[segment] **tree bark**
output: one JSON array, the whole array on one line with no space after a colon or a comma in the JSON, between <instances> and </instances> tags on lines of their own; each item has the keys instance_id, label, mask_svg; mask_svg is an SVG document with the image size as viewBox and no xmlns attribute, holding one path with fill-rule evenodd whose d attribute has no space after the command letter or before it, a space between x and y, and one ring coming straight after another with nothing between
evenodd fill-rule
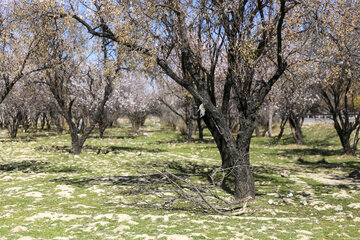
<instances>
[{"instance_id":1,"label":"tree bark","mask_svg":"<svg viewBox=\"0 0 360 240\"><path fill-rule=\"evenodd\" d=\"M352 79L340 79L336 83L338 85L332 85L327 88L320 89L321 95L332 115L332 119L334 123L334 127L340 139L343 148L344 154L355 155L356 151L356 146L358 141L358 129L360 125L360 112L357 113L353 122L350 119L350 110L348 105L349 101L348 96L352 82ZM356 129L354 143L355 145L351 146L350 140L351 134Z\"/></svg>"},{"instance_id":2,"label":"tree bark","mask_svg":"<svg viewBox=\"0 0 360 240\"><path fill-rule=\"evenodd\" d=\"M147 116L147 114L143 112L134 112L136 113L129 114L128 117L132 125L132 131L137 134L140 128L140 127L144 126Z\"/></svg>"},{"instance_id":3,"label":"tree bark","mask_svg":"<svg viewBox=\"0 0 360 240\"><path fill-rule=\"evenodd\" d=\"M355 154L357 150L357 146L359 141L359 137L360 127L359 125L356 130L355 135L353 141L353 147L352 147L354 154Z\"/></svg>"},{"instance_id":4,"label":"tree bark","mask_svg":"<svg viewBox=\"0 0 360 240\"><path fill-rule=\"evenodd\" d=\"M292 113L289 118L289 123L292 133L294 139L296 143L302 145L303 143L303 135L301 127L302 127L302 117L294 116Z\"/></svg>"},{"instance_id":5,"label":"tree bark","mask_svg":"<svg viewBox=\"0 0 360 240\"><path fill-rule=\"evenodd\" d=\"M198 136L200 141L204 140L203 139L203 127L201 123L201 118L199 117L198 116L197 120Z\"/></svg>"},{"instance_id":6,"label":"tree bark","mask_svg":"<svg viewBox=\"0 0 360 240\"><path fill-rule=\"evenodd\" d=\"M265 128L262 134L262 137L265 137L267 132L269 131L268 127L269 125L270 124L266 123Z\"/></svg>"},{"instance_id":7,"label":"tree bark","mask_svg":"<svg viewBox=\"0 0 360 240\"><path fill-rule=\"evenodd\" d=\"M44 129L46 122L46 114L44 113L42 113L40 117L41 125L41 130L45 130Z\"/></svg>"},{"instance_id":8,"label":"tree bark","mask_svg":"<svg viewBox=\"0 0 360 240\"><path fill-rule=\"evenodd\" d=\"M53 109L50 109L48 113L49 116L51 120L56 127L57 134L62 134L63 130L64 132L64 127L62 126L66 125L64 123L64 119L61 114Z\"/></svg>"},{"instance_id":9,"label":"tree bark","mask_svg":"<svg viewBox=\"0 0 360 240\"><path fill-rule=\"evenodd\" d=\"M54 123L56 127L57 134L62 134L62 133L64 130L64 128L61 122L61 120L57 119L52 121L54 122Z\"/></svg>"},{"instance_id":10,"label":"tree bark","mask_svg":"<svg viewBox=\"0 0 360 240\"><path fill-rule=\"evenodd\" d=\"M337 121L338 120L334 120L335 129L340 139L341 144L343 148L344 154L353 155L355 154L354 148L352 147L351 146L350 139L352 131L345 129L343 129L341 128L339 123L335 121Z\"/></svg>"},{"instance_id":11,"label":"tree bark","mask_svg":"<svg viewBox=\"0 0 360 240\"><path fill-rule=\"evenodd\" d=\"M191 143L192 139L193 131L193 122L191 118L187 119L186 125L187 127L187 143Z\"/></svg>"},{"instance_id":12,"label":"tree bark","mask_svg":"<svg viewBox=\"0 0 360 240\"><path fill-rule=\"evenodd\" d=\"M340 137L341 143L343 147L344 153L350 155L354 155L354 152L352 147L351 146L350 142L350 138L349 134L345 134L341 136Z\"/></svg>"},{"instance_id":13,"label":"tree bark","mask_svg":"<svg viewBox=\"0 0 360 240\"><path fill-rule=\"evenodd\" d=\"M207 116L203 118L203 119L213 136L219 150L222 160L222 167L224 170L232 173L235 179L234 185L234 195L235 199L239 200L244 199L250 197L253 199L255 198L255 186L253 178L250 167L249 151L250 141L254 126L252 126L248 129L238 132L237 139L234 138L229 127L228 126L216 124L214 120L211 117Z\"/></svg>"},{"instance_id":14,"label":"tree bark","mask_svg":"<svg viewBox=\"0 0 360 240\"><path fill-rule=\"evenodd\" d=\"M268 136L271 137L272 137L272 128L273 118L274 110L272 106L270 106L268 118Z\"/></svg>"},{"instance_id":15,"label":"tree bark","mask_svg":"<svg viewBox=\"0 0 360 240\"><path fill-rule=\"evenodd\" d=\"M74 154L80 154L82 151L82 146L80 142L79 136L78 136L77 132L74 132L74 130L68 130L70 131L71 141L71 152Z\"/></svg>"},{"instance_id":16,"label":"tree bark","mask_svg":"<svg viewBox=\"0 0 360 240\"><path fill-rule=\"evenodd\" d=\"M5 125L8 130L9 137L12 138L16 138L18 131L18 129L23 117L21 112L19 111L18 111L15 116L9 116L7 120L5 121Z\"/></svg>"},{"instance_id":17,"label":"tree bark","mask_svg":"<svg viewBox=\"0 0 360 240\"><path fill-rule=\"evenodd\" d=\"M46 122L47 130L51 130L51 128L50 119L46 118Z\"/></svg>"},{"instance_id":18,"label":"tree bark","mask_svg":"<svg viewBox=\"0 0 360 240\"><path fill-rule=\"evenodd\" d=\"M103 119L99 121L99 136L100 138L104 138L104 133L108 125L108 123L107 125Z\"/></svg>"},{"instance_id":19,"label":"tree bark","mask_svg":"<svg viewBox=\"0 0 360 240\"><path fill-rule=\"evenodd\" d=\"M66 117L67 124L69 125L69 131L71 138L71 153L76 154L80 154L82 151L83 146L86 140L89 136L92 131L95 127L95 122L94 122L89 126L85 128L83 134L79 135L77 126L71 119L71 118Z\"/></svg>"},{"instance_id":20,"label":"tree bark","mask_svg":"<svg viewBox=\"0 0 360 240\"><path fill-rule=\"evenodd\" d=\"M259 128L257 125L255 128L255 133L256 137L261 137L260 133Z\"/></svg>"},{"instance_id":21,"label":"tree bark","mask_svg":"<svg viewBox=\"0 0 360 240\"><path fill-rule=\"evenodd\" d=\"M255 185L253 177L251 170L250 159L250 145L252 134L254 130L255 126L255 119L250 116L246 117L242 114L240 114L240 129L238 133L237 132L237 137L236 141L239 152L239 161L235 164L238 177L236 179L237 183L235 184L238 189L235 188L235 196L238 196L238 198L245 198L249 196L254 199L255 197Z\"/></svg>"},{"instance_id":22,"label":"tree bark","mask_svg":"<svg viewBox=\"0 0 360 240\"><path fill-rule=\"evenodd\" d=\"M32 124L35 131L35 133L38 129L38 124L39 114L35 114L37 115L33 118L32 119Z\"/></svg>"},{"instance_id":23,"label":"tree bark","mask_svg":"<svg viewBox=\"0 0 360 240\"><path fill-rule=\"evenodd\" d=\"M288 120L288 117L284 117L286 118L281 119L280 127L280 131L277 137L277 141L280 141L283 135L286 124Z\"/></svg>"}]
</instances>

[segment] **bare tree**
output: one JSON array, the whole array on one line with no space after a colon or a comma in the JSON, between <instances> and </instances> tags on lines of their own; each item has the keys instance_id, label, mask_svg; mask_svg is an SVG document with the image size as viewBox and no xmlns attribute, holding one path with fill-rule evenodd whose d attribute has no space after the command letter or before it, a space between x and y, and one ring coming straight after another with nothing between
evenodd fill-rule
<instances>
[{"instance_id":1,"label":"bare tree","mask_svg":"<svg viewBox=\"0 0 360 240\"><path fill-rule=\"evenodd\" d=\"M90 63L82 53L86 50L84 47L87 43L76 26L69 26L67 22L62 19L51 19L44 16L42 19L41 31L45 31L41 44L42 50L38 52L42 64L46 65L52 63L53 67L46 69L43 78L57 105L58 112L64 117L69 128L69 132L71 137L71 149L72 153L77 154L81 153L83 145L98 122L104 111L105 105L111 95L113 87L113 78L110 74L112 69L106 70L104 66L99 68ZM70 32L64 34L65 29L70 29ZM75 38L77 40L69 41L67 40ZM80 128L83 124L83 129Z\"/></svg>"},{"instance_id":2,"label":"bare tree","mask_svg":"<svg viewBox=\"0 0 360 240\"><path fill-rule=\"evenodd\" d=\"M70 67L62 67L57 69L47 70L46 80L50 90L57 103L61 113L65 119L69 127L69 131L72 142L72 153L76 154L80 154L84 143L98 122L102 112L104 111L104 107L112 91L112 82L106 80L102 83L103 87L102 95L100 99L94 99L97 101L91 101L89 98L80 98L82 92L84 94L84 88L80 89L76 89L76 84L83 82L83 78L93 78L88 72L85 76L73 75L77 70ZM87 113L90 114L83 118L82 119L88 118L90 122L83 130L81 135L79 137L79 126L73 116L76 111L73 107L75 102L78 102L78 109L82 103L89 107ZM97 75L98 80L103 80L101 75ZM89 94L87 91L85 94ZM86 95L82 95L82 97L86 96Z\"/></svg>"},{"instance_id":3,"label":"bare tree","mask_svg":"<svg viewBox=\"0 0 360 240\"><path fill-rule=\"evenodd\" d=\"M195 129L194 120L202 120L198 115L198 105L197 107L194 100L192 97L186 90L169 79L165 78L158 82L158 87L160 92L159 97L160 102L165 106L168 111L163 112L169 115L169 111L174 114L178 120L175 124L176 124L182 134L187 136L187 142L190 143ZM202 131L201 125L199 131Z\"/></svg>"},{"instance_id":4,"label":"bare tree","mask_svg":"<svg viewBox=\"0 0 360 240\"><path fill-rule=\"evenodd\" d=\"M122 78L120 86L122 93L120 104L123 112L129 119L132 125L132 129L134 133L138 133L139 130L144 124L148 115L152 113L155 109L158 103L156 94L153 89L151 85L151 80L143 73L134 70L130 72L124 72Z\"/></svg>"},{"instance_id":5,"label":"bare tree","mask_svg":"<svg viewBox=\"0 0 360 240\"><path fill-rule=\"evenodd\" d=\"M317 63L318 69L318 78L323 81L319 85L320 93L321 97L332 117L335 129L340 139L345 154L355 154L357 146L360 121L360 116L359 107L355 104L359 89L360 57L360 34L359 27L360 21L359 19L360 9L358 1L336 1L336 5L329 2L320 0L311 4L315 5L316 10L310 15L313 19L311 29L314 34L312 39L313 46L311 49L314 53L308 55ZM356 132L353 144L351 144L351 136L354 131Z\"/></svg>"},{"instance_id":6,"label":"bare tree","mask_svg":"<svg viewBox=\"0 0 360 240\"><path fill-rule=\"evenodd\" d=\"M286 122L288 122L294 139L297 144L303 144L303 138L302 127L305 115L319 100L318 92L316 87L318 82L316 79L314 72L314 68L311 68L308 64L298 60L296 64L292 65L287 73L283 75L282 79L277 83L273 89L272 95L274 96L276 112L281 117L280 132L278 136L278 142L281 138L285 127Z\"/></svg>"},{"instance_id":7,"label":"bare tree","mask_svg":"<svg viewBox=\"0 0 360 240\"><path fill-rule=\"evenodd\" d=\"M218 146L222 160L222 168L233 171L235 178L235 198L240 199L250 196L255 198L255 187L250 167L249 154L250 142L255 123L257 112L271 88L284 72L287 66L284 55L284 41L283 32L284 24L293 18L284 18L297 3L292 1L222 1L211 0L195 2L190 4L180 1L149 1L138 3L133 1L129 7L123 2L107 2L102 4L95 2L103 10L96 13L102 16L108 15L105 32L97 31L97 22L92 22L77 13L70 13L73 18L82 24L91 34L110 39L129 50L141 54L150 60L154 60L164 73L187 90L193 97L198 105L202 105L205 110L204 121L211 132ZM226 52L226 77L223 81L223 92L221 101L216 100L215 91L216 73L218 69L219 54ZM232 134L227 121L230 97L232 90L239 113L239 121L240 129L235 139ZM258 70L259 66L267 63L271 71L266 75L260 74ZM125 20L128 24L119 29L115 27L120 20ZM205 67L204 62L205 57L210 64ZM291 36L291 31L289 27L287 38ZM127 9L126 13L122 14L123 9Z\"/></svg>"},{"instance_id":8,"label":"bare tree","mask_svg":"<svg viewBox=\"0 0 360 240\"><path fill-rule=\"evenodd\" d=\"M35 54L38 49L41 37L40 35L26 34L30 26L28 17L17 4L11 2L4 4L0 4L0 103L2 103L11 90L18 81L25 78L35 72L42 70L44 68L37 68L34 57Z\"/></svg>"}]
</instances>

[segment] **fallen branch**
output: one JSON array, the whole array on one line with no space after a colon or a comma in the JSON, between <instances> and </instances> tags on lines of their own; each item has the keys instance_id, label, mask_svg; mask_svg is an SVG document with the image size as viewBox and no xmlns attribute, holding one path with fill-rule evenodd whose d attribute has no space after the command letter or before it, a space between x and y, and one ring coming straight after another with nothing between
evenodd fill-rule
<instances>
[{"instance_id":1,"label":"fallen branch","mask_svg":"<svg viewBox=\"0 0 360 240\"><path fill-rule=\"evenodd\" d=\"M212 189L208 187L197 186L190 181L173 173L172 173L165 169L163 171L153 168L156 172L162 175L169 183L175 187L174 190L180 198L185 199L194 204L205 210L214 212L221 215L225 215L229 216L240 215L246 212L246 207L248 202L251 198L244 199L232 202L229 201L219 196L216 189L216 185L213 177L214 173L211 177L212 183L211 182ZM234 210L240 208L240 211L234 212ZM187 187L182 186L182 184L187 185Z\"/></svg>"}]
</instances>

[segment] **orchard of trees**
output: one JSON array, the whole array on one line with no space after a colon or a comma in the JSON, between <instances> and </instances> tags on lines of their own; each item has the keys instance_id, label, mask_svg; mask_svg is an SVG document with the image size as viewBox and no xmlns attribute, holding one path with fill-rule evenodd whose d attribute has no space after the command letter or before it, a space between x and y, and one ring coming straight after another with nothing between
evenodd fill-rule
<instances>
[{"instance_id":1,"label":"orchard of trees","mask_svg":"<svg viewBox=\"0 0 360 240\"><path fill-rule=\"evenodd\" d=\"M196 128L201 140L205 125L213 137L221 157L223 170L232 174L234 181L234 195L237 200L255 198L255 189L249 152L251 139L254 133L259 134L259 127L265 127L265 132L270 136L273 121L279 121L281 130L277 139L281 138L285 126L288 122L297 144L303 143L302 125L306 112L330 113L345 154L356 154L359 139L360 123L360 2L356 0L231 0L148 0L144 1L84 0L41 1L29 0L0 0L0 125L8 130L9 136L15 138L20 126L22 130L55 127L58 133L68 132L71 137L71 150L73 154L80 154L87 139L97 126L102 138L105 130L120 117L125 116L131 121L133 131L138 134L147 117L152 114L160 117L163 123L178 129L191 141Z\"/></svg>"}]
</instances>

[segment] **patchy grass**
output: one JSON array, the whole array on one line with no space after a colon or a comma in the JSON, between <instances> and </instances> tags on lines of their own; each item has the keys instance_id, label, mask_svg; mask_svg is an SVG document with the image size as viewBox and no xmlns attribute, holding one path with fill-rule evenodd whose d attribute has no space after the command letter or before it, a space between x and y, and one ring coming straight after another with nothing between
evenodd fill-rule
<instances>
[{"instance_id":1,"label":"patchy grass","mask_svg":"<svg viewBox=\"0 0 360 240\"><path fill-rule=\"evenodd\" d=\"M166 201L177 196L172 185L157 172L167 166L169 171L189 179L198 184L208 184L208 175L218 168L221 161L216 147L207 131L204 142L185 143L185 139L179 134L163 128L157 122L147 122L143 130L149 136L133 136L128 125L107 130L104 139L99 139L96 133L87 141L82 154L76 156L69 154L70 144L69 135L57 135L53 132L21 133L18 139L9 139L3 131L0 137L0 239L178 239L357 239L360 234L360 196L359 181L348 177L351 171L360 170L360 162L356 157L342 155L338 139L330 124L304 125L305 144L301 146L295 145L292 140L289 131L285 132L284 139L277 145L272 144L272 138L254 138L252 142L251 158L256 186L257 200L249 203L244 214L240 216L224 216L206 212L186 201L179 199L168 202ZM220 196L229 197L227 193L218 188ZM291 175L282 177L284 170Z\"/></svg>"}]
</instances>

